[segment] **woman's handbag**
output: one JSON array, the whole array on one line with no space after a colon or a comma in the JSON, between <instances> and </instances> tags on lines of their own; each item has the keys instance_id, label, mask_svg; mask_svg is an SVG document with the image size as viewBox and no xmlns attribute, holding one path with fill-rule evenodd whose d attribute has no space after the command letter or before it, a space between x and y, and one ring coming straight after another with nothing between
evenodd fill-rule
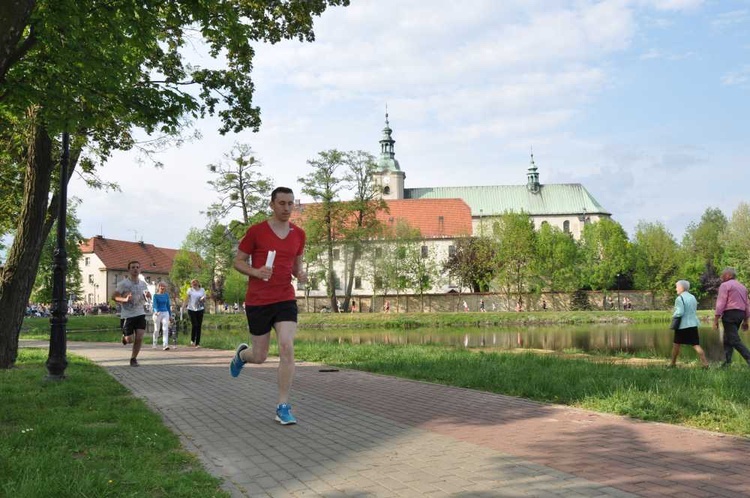
<instances>
[{"instance_id":1,"label":"woman's handbag","mask_svg":"<svg viewBox=\"0 0 750 498\"><path fill-rule=\"evenodd\" d=\"M678 330L681 322L682 317L680 316L678 317L673 317L670 325L670 329L676 331ZM682 300L683 304L683 314L684 312L684 300L680 294L680 299Z\"/></svg>"}]
</instances>

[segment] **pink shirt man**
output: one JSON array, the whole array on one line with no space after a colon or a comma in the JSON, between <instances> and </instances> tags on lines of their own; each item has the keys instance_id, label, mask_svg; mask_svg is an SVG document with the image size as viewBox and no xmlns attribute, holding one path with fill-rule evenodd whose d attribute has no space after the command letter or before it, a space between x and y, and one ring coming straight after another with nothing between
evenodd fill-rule
<instances>
[{"instance_id":1,"label":"pink shirt man","mask_svg":"<svg viewBox=\"0 0 750 498\"><path fill-rule=\"evenodd\" d=\"M716 302L715 316L720 317L728 310L739 310L744 311L746 320L750 318L750 306L748 306L748 292L745 286L741 284L735 279L730 279L725 281L720 285Z\"/></svg>"}]
</instances>

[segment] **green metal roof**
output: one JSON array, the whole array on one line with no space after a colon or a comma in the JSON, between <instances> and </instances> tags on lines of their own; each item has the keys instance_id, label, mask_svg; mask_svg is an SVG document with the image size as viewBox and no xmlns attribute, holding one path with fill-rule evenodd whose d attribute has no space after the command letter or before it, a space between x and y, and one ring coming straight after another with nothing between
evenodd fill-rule
<instances>
[{"instance_id":1,"label":"green metal roof","mask_svg":"<svg viewBox=\"0 0 750 498\"><path fill-rule=\"evenodd\" d=\"M582 213L608 215L612 215L602 207L581 184L542 184L538 193L531 193L525 185L474 186L462 187L404 188L404 199L461 198L470 206L473 217L481 214L485 216L500 215L508 211L515 212L523 211L534 216L574 214Z\"/></svg>"}]
</instances>

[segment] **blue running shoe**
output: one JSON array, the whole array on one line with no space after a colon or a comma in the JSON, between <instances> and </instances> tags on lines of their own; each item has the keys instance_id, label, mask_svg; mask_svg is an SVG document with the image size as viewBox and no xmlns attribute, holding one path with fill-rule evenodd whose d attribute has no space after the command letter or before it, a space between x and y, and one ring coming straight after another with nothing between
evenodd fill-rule
<instances>
[{"instance_id":1,"label":"blue running shoe","mask_svg":"<svg viewBox=\"0 0 750 498\"><path fill-rule=\"evenodd\" d=\"M275 420L282 425L288 425L297 423L296 418L292 415L291 410L291 405L287 404L279 404L277 407Z\"/></svg>"},{"instance_id":2,"label":"blue running shoe","mask_svg":"<svg viewBox=\"0 0 750 498\"><path fill-rule=\"evenodd\" d=\"M247 343L242 343L237 347L236 352L230 363L230 373L232 377L238 377L243 367L245 362L241 359L240 354L241 352L249 347Z\"/></svg>"}]
</instances>

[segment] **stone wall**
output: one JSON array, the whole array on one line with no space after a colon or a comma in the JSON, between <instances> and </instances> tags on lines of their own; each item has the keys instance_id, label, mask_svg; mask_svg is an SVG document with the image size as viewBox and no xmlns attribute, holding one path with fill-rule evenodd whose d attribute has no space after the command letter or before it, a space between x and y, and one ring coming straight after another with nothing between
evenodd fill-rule
<instances>
[{"instance_id":1,"label":"stone wall","mask_svg":"<svg viewBox=\"0 0 750 498\"><path fill-rule=\"evenodd\" d=\"M480 293L461 294L450 293L448 294L425 294L422 299L417 295L385 296L353 296L359 312L382 312L386 301L390 303L390 312L450 312L463 311L464 300L471 311L480 311L480 301L484 300L485 310L489 312L494 311L516 311L516 296L508 297L504 294ZM628 299L632 304L632 310L670 310L674 302L675 295L657 295L654 300L649 292L637 291L619 291L619 309L624 309L623 305ZM522 311L543 311L543 302L547 302L547 309L557 311L571 311L572 293L545 293L522 296ZM616 291L607 293L588 291L585 293L591 310L618 310L618 295ZM300 312L319 312L330 303L326 297L302 298L297 299ZM701 302L702 309L710 308L713 302ZM343 297L339 298L343 305Z\"/></svg>"}]
</instances>

